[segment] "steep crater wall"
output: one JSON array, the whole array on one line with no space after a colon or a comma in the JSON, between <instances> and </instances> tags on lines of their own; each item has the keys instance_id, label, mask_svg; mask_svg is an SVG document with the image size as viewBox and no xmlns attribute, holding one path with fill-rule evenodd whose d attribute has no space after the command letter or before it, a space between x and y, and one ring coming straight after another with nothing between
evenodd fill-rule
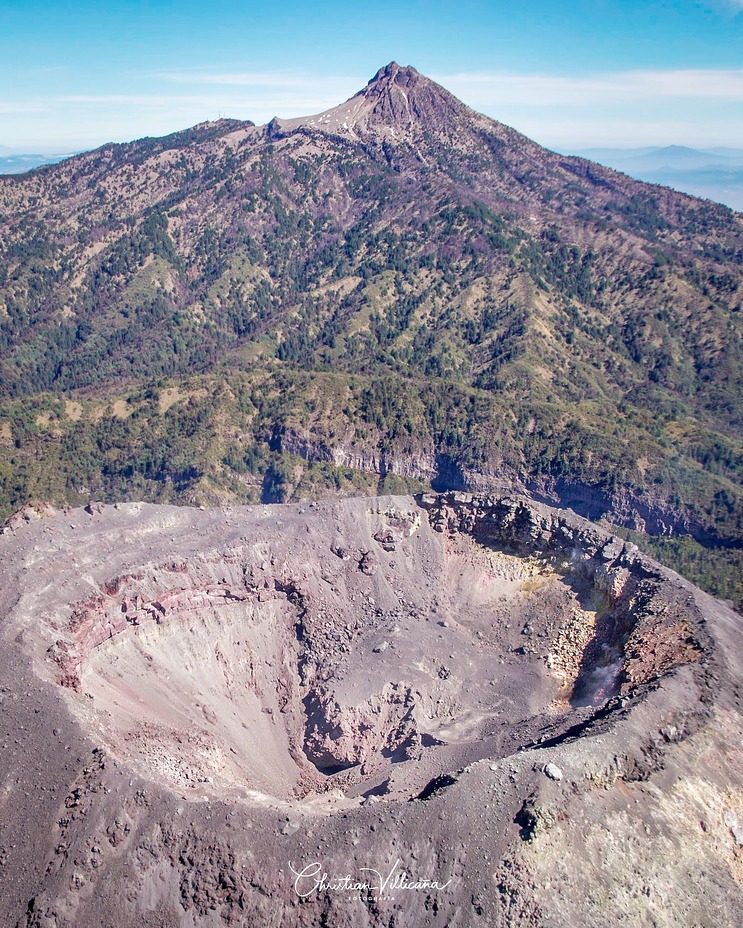
<instances>
[{"instance_id":1,"label":"steep crater wall","mask_svg":"<svg viewBox=\"0 0 743 928\"><path fill-rule=\"evenodd\" d=\"M128 570L110 576L104 558L96 568L95 593L56 613L45 663L110 751L188 796L214 792L265 802L301 802L326 809L375 798L409 799L480 757L503 757L529 744L556 740L625 711L664 675L703 656L707 643L691 593L632 547L572 516L521 500L454 493L407 498L339 501L321 510L294 506L232 511L236 528L205 537L197 554L188 554L177 533L145 549L150 558L128 552ZM127 515L103 509L91 514L108 536L126 525ZM199 514L185 510L180 530L194 547L198 544Z\"/></svg>"}]
</instances>

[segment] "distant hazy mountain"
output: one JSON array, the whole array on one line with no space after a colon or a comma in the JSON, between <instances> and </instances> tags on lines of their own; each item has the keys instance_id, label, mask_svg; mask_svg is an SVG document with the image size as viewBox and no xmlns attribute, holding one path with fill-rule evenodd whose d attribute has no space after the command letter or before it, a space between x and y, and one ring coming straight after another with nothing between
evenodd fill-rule
<instances>
[{"instance_id":1,"label":"distant hazy mountain","mask_svg":"<svg viewBox=\"0 0 743 928\"><path fill-rule=\"evenodd\" d=\"M53 164L70 157L72 153L41 154L37 153L15 153L12 149L0 145L0 174L16 174L23 173L45 164Z\"/></svg>"},{"instance_id":2,"label":"distant hazy mountain","mask_svg":"<svg viewBox=\"0 0 743 928\"><path fill-rule=\"evenodd\" d=\"M601 148L585 149L573 153L621 171L632 177L652 183L668 186L681 191L721 202L739 211L743 211L743 149L729 148L714 148L707 150L699 150L681 146L673 145L662 147L623 149Z\"/></svg>"}]
</instances>

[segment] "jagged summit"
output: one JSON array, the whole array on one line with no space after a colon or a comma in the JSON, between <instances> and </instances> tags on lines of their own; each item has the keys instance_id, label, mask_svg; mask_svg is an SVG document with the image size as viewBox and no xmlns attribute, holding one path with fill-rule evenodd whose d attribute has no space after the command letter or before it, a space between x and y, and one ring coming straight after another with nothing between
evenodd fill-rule
<instances>
[{"instance_id":1,"label":"jagged summit","mask_svg":"<svg viewBox=\"0 0 743 928\"><path fill-rule=\"evenodd\" d=\"M340 134L361 135L373 134L398 139L423 128L429 131L453 130L468 114L475 118L481 118L445 89L410 66L401 66L393 61L378 71L362 89L347 101L320 114L292 119L274 119L269 125L270 133L288 133L302 128L317 129Z\"/></svg>"},{"instance_id":2,"label":"jagged summit","mask_svg":"<svg viewBox=\"0 0 743 928\"><path fill-rule=\"evenodd\" d=\"M367 87L386 80L396 80L401 74L403 79L409 83L418 80L427 80L415 68L409 65L403 66L392 60L389 64L380 68L372 78L367 82ZM363 93L363 90L358 92Z\"/></svg>"},{"instance_id":3,"label":"jagged summit","mask_svg":"<svg viewBox=\"0 0 743 928\"><path fill-rule=\"evenodd\" d=\"M384 68L380 69L375 76L356 97L362 97L373 105L374 115L383 120L399 120L403 121L426 120L433 125L448 118L462 116L470 110L448 91L434 81L422 75L411 66L401 67L396 62L392 62Z\"/></svg>"},{"instance_id":4,"label":"jagged summit","mask_svg":"<svg viewBox=\"0 0 743 928\"><path fill-rule=\"evenodd\" d=\"M380 95L391 92L393 88L397 88L407 93L430 85L438 95L453 96L434 81L422 74L411 66L402 66L393 61L379 69L373 77L368 81L367 85L358 92L354 97L364 97L373 94Z\"/></svg>"}]
</instances>

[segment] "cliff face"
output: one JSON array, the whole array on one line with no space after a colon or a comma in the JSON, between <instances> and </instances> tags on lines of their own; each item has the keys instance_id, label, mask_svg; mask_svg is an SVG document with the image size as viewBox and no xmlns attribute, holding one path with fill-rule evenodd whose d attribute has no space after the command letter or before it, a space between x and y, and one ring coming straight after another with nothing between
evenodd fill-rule
<instances>
[{"instance_id":1,"label":"cliff face","mask_svg":"<svg viewBox=\"0 0 743 928\"><path fill-rule=\"evenodd\" d=\"M625 488L603 490L584 482L545 477L538 478L518 471L501 458L475 467L459 464L448 455L438 453L430 446L415 453L402 454L380 450L368 442L340 437L327 440L304 436L292 427L274 431L271 444L278 452L300 458L309 463L331 463L335 466L372 474L381 479L389 475L416 480L442 492L450 490L483 493L505 492L527 495L546 504L567 507L583 517L596 521L600 520L647 534L668 536L688 534L705 544L716 544L720 539L716 531L701 520L680 501L674 506L662 497Z\"/></svg>"}]
</instances>

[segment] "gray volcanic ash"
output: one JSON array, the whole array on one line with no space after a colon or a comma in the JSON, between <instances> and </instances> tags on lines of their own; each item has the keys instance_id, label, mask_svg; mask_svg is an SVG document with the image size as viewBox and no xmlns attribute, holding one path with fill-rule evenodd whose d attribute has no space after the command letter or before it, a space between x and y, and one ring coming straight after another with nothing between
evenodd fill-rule
<instances>
[{"instance_id":1,"label":"gray volcanic ash","mask_svg":"<svg viewBox=\"0 0 743 928\"><path fill-rule=\"evenodd\" d=\"M736 614L587 521L526 501L448 494L208 511L132 504L59 512L30 510L7 527L0 541L2 587L0 863L3 869L0 923L28 928L255 925L600 925L627 923L734 925L741 904L743 796L740 757L741 620ZM340 877L366 882L393 876L394 893L376 884L355 893Z\"/></svg>"}]
</instances>

